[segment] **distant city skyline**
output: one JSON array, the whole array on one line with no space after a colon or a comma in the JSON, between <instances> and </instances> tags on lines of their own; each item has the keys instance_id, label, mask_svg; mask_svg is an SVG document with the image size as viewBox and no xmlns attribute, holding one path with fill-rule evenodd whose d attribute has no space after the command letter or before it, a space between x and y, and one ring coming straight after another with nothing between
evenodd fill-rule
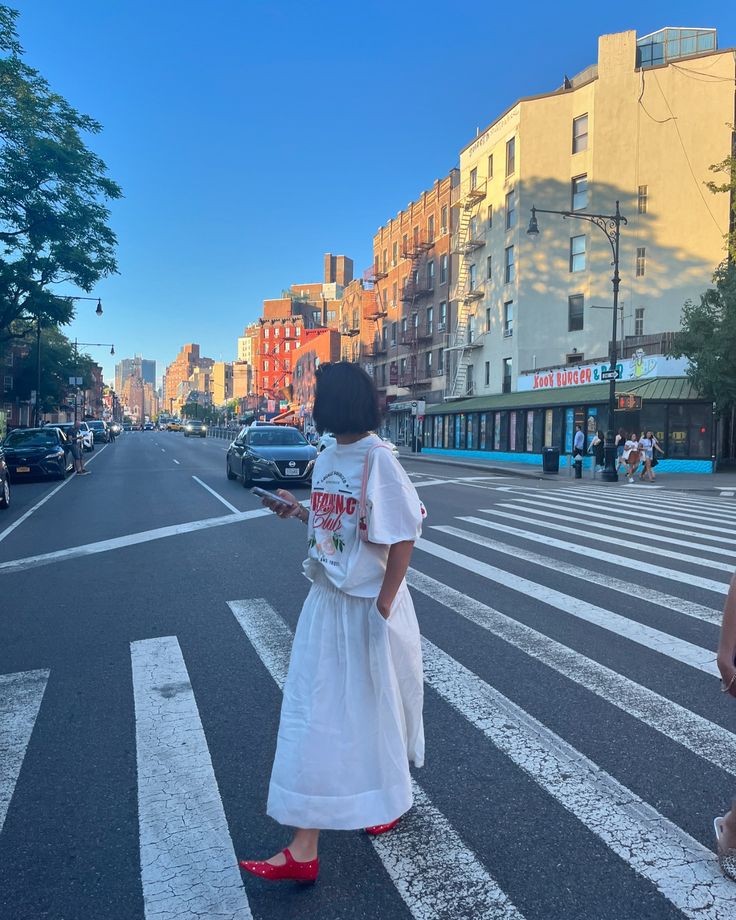
<instances>
[{"instance_id":1,"label":"distant city skyline","mask_svg":"<svg viewBox=\"0 0 736 920\"><path fill-rule=\"evenodd\" d=\"M505 41L493 40L489 54L478 51L470 39L478 33L478 13L472 6L451 9L438 2L358 5L244 4L238 0L223 0L209 16L190 0L172 7L135 0L123 5L81 0L62 5L52 0L20 0L19 34L28 60L73 106L101 121L103 132L89 140L126 196L113 206L111 223L119 239L120 275L102 281L92 292L103 300L104 314L99 319L84 301L66 334L90 342L114 343L117 356L142 354L156 360L159 377L186 342L199 342L203 354L217 360L234 360L243 328L260 315L262 301L295 284L320 280L324 252L343 253L354 260L356 277L370 264L372 234L458 162L459 150L521 97L550 91L596 60L598 35L632 29L642 35L671 24L717 27L720 48L736 46L736 10L723 5L694 8L683 2L639 4L626 0L607 10L573 2L562 17L556 8L519 6L505 10ZM85 348L113 383L115 359L107 348Z\"/></svg>"}]
</instances>

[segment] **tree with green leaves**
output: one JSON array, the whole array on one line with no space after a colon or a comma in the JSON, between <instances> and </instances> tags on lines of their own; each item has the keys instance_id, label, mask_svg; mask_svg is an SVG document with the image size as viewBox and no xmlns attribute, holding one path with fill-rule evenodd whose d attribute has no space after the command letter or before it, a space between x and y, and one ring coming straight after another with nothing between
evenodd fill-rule
<instances>
[{"instance_id":1,"label":"tree with green leaves","mask_svg":"<svg viewBox=\"0 0 736 920\"><path fill-rule=\"evenodd\" d=\"M710 166L710 171L715 174L724 177L724 181L709 181L704 184L713 194L728 194L730 198L730 212L729 231L726 237L728 257L731 262L736 262L736 127L732 125L732 153L720 162Z\"/></svg>"},{"instance_id":2,"label":"tree with green leaves","mask_svg":"<svg viewBox=\"0 0 736 920\"><path fill-rule=\"evenodd\" d=\"M699 302L687 301L683 308L680 331L676 333L669 354L673 357L687 357L690 363L687 373L697 391L704 397L714 403L716 414L727 422L725 429L727 441L724 445L725 456L732 457L736 455L736 267L732 261L726 261L719 266L714 275L714 287L708 288L700 297Z\"/></svg>"},{"instance_id":3,"label":"tree with green leaves","mask_svg":"<svg viewBox=\"0 0 736 920\"><path fill-rule=\"evenodd\" d=\"M16 29L17 11L0 3L0 342L24 338L32 324L40 318L43 325L69 323L74 315L73 301L54 292L57 285L69 283L89 293L98 280L117 271L115 255L116 238L109 226L109 202L122 197L121 188L107 176L106 164L88 148L83 137L101 132L100 123L78 112L61 96L54 92L39 72L24 63Z\"/></svg>"}]
</instances>

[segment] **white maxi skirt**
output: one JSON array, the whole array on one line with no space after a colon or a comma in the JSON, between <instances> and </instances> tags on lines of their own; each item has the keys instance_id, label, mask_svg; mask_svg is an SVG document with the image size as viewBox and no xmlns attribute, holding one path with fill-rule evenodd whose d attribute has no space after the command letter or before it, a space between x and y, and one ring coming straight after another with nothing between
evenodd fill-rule
<instances>
[{"instance_id":1,"label":"white maxi skirt","mask_svg":"<svg viewBox=\"0 0 736 920\"><path fill-rule=\"evenodd\" d=\"M424 760L423 681L420 633L412 601L405 582L400 588L387 621L380 615L374 598L353 597L336 589L324 575L319 575L308 594L297 625L283 697L276 752L269 789L267 813L282 824L303 828L350 830L392 821L412 807L412 793L409 761L420 767Z\"/></svg>"}]
</instances>

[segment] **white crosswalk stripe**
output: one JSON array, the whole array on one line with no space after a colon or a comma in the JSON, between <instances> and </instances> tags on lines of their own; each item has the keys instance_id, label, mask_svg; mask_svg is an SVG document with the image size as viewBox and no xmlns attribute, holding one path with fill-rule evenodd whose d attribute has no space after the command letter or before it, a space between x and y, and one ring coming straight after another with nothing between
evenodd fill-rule
<instances>
[{"instance_id":1,"label":"white crosswalk stripe","mask_svg":"<svg viewBox=\"0 0 736 920\"><path fill-rule=\"evenodd\" d=\"M176 637L165 637L134 642L130 645L136 718L136 739L141 876L146 920L202 920L205 916L227 920L251 920L252 916L238 867L196 702Z\"/></svg>"},{"instance_id":2,"label":"white crosswalk stripe","mask_svg":"<svg viewBox=\"0 0 736 920\"><path fill-rule=\"evenodd\" d=\"M45 669L4 675L0 675L0 832L2 830L44 694L50 673Z\"/></svg>"},{"instance_id":3,"label":"white crosswalk stripe","mask_svg":"<svg viewBox=\"0 0 736 920\"><path fill-rule=\"evenodd\" d=\"M440 920L447 917L475 920L479 918L498 918L502 920L523 920L522 916L473 853L464 843L418 784L413 782L414 808L398 828L388 835L371 839L377 854L413 916L419 920ZM228 602L229 606L259 657L279 687L283 689L288 669L292 638L291 631L275 610L263 598Z\"/></svg>"}]
</instances>

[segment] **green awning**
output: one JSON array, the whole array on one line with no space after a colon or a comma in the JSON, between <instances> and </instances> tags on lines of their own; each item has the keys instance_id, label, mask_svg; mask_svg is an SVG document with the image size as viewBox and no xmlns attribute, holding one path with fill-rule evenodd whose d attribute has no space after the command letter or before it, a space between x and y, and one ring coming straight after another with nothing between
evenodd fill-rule
<instances>
[{"instance_id":1,"label":"green awning","mask_svg":"<svg viewBox=\"0 0 736 920\"><path fill-rule=\"evenodd\" d=\"M605 404L609 396L609 384L602 383L589 385L548 390L509 393L469 398L426 407L426 415L460 412L466 413L490 410L538 408L553 406ZM678 402L685 401L706 401L694 388L690 380L682 377L670 378L663 377L649 380L619 382L616 387L616 394L635 393L645 400Z\"/></svg>"}]
</instances>

